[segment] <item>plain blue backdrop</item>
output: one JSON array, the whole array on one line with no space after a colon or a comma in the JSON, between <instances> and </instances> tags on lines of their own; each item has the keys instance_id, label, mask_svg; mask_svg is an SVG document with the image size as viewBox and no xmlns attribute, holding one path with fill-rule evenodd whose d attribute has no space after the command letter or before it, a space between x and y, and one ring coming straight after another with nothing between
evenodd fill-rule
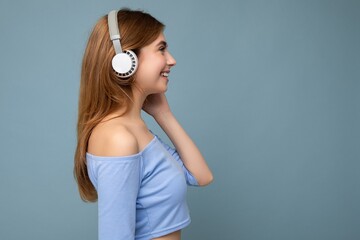
<instances>
[{"instance_id":1,"label":"plain blue backdrop","mask_svg":"<svg viewBox=\"0 0 360 240\"><path fill-rule=\"evenodd\" d=\"M360 85L360 1L342 0L279 0L175 1L155 0L151 1L77 0L48 1L0 0L0 152L1 156L0 177L0 239L7 240L34 239L38 240L97 239L97 205L84 203L80 200L72 173L76 136L77 106L81 60L88 36L97 19L115 8L127 7L146 10L167 25L165 34L169 43L169 49L178 62L172 71L167 96L175 114L203 152L216 177L213 184L205 188L189 188L188 199L193 223L182 232L184 240L329 240L360 239ZM153 120L145 115L151 129L161 136L165 137Z\"/></svg>"}]
</instances>

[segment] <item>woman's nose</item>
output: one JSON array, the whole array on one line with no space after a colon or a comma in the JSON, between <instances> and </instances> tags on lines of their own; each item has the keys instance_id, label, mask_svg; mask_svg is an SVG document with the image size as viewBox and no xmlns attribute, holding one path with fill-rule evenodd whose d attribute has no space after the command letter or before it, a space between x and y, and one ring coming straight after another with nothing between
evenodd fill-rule
<instances>
[{"instance_id":1,"label":"woman's nose","mask_svg":"<svg viewBox=\"0 0 360 240\"><path fill-rule=\"evenodd\" d=\"M168 52L167 60L167 64L170 66L175 66L176 65L176 61L172 55Z\"/></svg>"}]
</instances>

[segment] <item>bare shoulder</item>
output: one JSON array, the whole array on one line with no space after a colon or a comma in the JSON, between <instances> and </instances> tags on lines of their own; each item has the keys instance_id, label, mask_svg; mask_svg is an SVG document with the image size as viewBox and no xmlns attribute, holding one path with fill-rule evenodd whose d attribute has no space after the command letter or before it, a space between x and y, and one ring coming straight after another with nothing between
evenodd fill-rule
<instances>
[{"instance_id":1,"label":"bare shoulder","mask_svg":"<svg viewBox=\"0 0 360 240\"><path fill-rule=\"evenodd\" d=\"M89 140L88 145L88 152L95 155L100 156L127 156L135 154L139 152L138 142L136 138L131 131L130 131L123 125L115 121L109 121L100 124L94 128Z\"/></svg>"}]
</instances>

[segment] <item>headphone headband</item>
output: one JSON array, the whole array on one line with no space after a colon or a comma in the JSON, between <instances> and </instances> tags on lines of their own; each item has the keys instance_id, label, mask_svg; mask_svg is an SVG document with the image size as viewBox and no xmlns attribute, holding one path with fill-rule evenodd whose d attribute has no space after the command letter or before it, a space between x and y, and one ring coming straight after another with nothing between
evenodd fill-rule
<instances>
[{"instance_id":1,"label":"headphone headband","mask_svg":"<svg viewBox=\"0 0 360 240\"><path fill-rule=\"evenodd\" d=\"M112 10L108 15L108 26L109 28L110 38L113 43L116 54L121 53L122 51L121 45L120 42L121 37L120 34L118 27L117 15L118 11L116 10Z\"/></svg>"}]
</instances>

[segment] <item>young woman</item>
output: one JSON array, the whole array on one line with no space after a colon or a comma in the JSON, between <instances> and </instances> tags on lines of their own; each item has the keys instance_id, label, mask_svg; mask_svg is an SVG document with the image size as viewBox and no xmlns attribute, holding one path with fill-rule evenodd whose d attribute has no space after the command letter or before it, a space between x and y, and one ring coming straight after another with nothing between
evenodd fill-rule
<instances>
[{"instance_id":1,"label":"young woman","mask_svg":"<svg viewBox=\"0 0 360 240\"><path fill-rule=\"evenodd\" d=\"M166 40L163 33L164 25L147 13L125 9L118 11L112 11L97 22L90 36L83 59L80 88L78 124L78 139L75 160L74 172L78 185L81 199L92 202L98 200L99 240L118 239L147 239L180 240L180 230L191 222L186 201L186 185L205 186L213 180L212 174L199 150L178 122L172 113L164 94L168 86L170 70L177 63L168 50ZM176 148L170 147L148 129L141 116L142 109L152 116L164 131Z\"/></svg>"}]
</instances>

